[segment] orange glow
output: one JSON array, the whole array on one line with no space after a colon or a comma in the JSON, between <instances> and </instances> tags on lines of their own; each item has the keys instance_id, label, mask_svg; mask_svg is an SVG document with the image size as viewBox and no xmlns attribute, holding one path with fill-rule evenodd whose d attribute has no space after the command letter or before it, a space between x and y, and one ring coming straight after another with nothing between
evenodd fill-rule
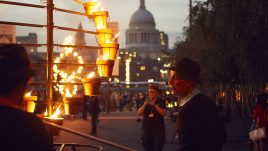
<instances>
[{"instance_id":1,"label":"orange glow","mask_svg":"<svg viewBox=\"0 0 268 151\"><path fill-rule=\"evenodd\" d=\"M76 82L80 81L81 79L80 74L81 74L83 70L83 66L62 67L60 68L56 65L58 64L54 64L53 67L53 74L55 82L69 83ZM60 54L54 61L54 63L63 63L67 62L70 63L75 63L84 64L84 62L82 56L79 56L78 52L75 51L73 47L64 47L63 51ZM60 85L58 84L54 86L55 90L59 92L62 96L67 97L72 97L72 96L77 94L78 88L77 90L77 85ZM64 38L63 45L74 45L74 40L72 36L66 36L68 37Z\"/></svg>"},{"instance_id":2,"label":"orange glow","mask_svg":"<svg viewBox=\"0 0 268 151\"><path fill-rule=\"evenodd\" d=\"M50 118L53 119L57 119L60 114L61 114L60 110L60 106L58 106L58 107L54 113L52 114Z\"/></svg>"},{"instance_id":3,"label":"orange glow","mask_svg":"<svg viewBox=\"0 0 268 151\"><path fill-rule=\"evenodd\" d=\"M117 52L119 48L119 44L113 43L103 43L99 45L102 47L103 54L103 58L99 60L114 60L116 58Z\"/></svg>"},{"instance_id":4,"label":"orange glow","mask_svg":"<svg viewBox=\"0 0 268 151\"><path fill-rule=\"evenodd\" d=\"M112 73L114 62L114 60L96 60L97 67L98 69L98 73L100 77L109 77L113 74Z\"/></svg>"},{"instance_id":5,"label":"orange glow","mask_svg":"<svg viewBox=\"0 0 268 151\"><path fill-rule=\"evenodd\" d=\"M47 108L46 111L44 114L45 118L50 119L62 119L64 118L60 118L59 115L61 115L60 106L61 105L59 105L54 113L49 117L47 117L48 115Z\"/></svg>"},{"instance_id":6,"label":"orange glow","mask_svg":"<svg viewBox=\"0 0 268 151\"><path fill-rule=\"evenodd\" d=\"M30 97L32 92L32 91L28 92L23 96L27 97Z\"/></svg>"},{"instance_id":7,"label":"orange glow","mask_svg":"<svg viewBox=\"0 0 268 151\"><path fill-rule=\"evenodd\" d=\"M85 13L88 15L93 15L93 11L94 12L98 11L101 4L101 3L95 0L91 1L89 1L84 3L83 6L84 4Z\"/></svg>"},{"instance_id":8,"label":"orange glow","mask_svg":"<svg viewBox=\"0 0 268 151\"><path fill-rule=\"evenodd\" d=\"M108 16L108 12L106 11L99 11L92 13L95 15L94 20L95 25L97 29L107 29Z\"/></svg>"},{"instance_id":9,"label":"orange glow","mask_svg":"<svg viewBox=\"0 0 268 151\"><path fill-rule=\"evenodd\" d=\"M87 79L88 77L89 79L94 77L95 76L95 72L91 72L87 75Z\"/></svg>"},{"instance_id":10,"label":"orange glow","mask_svg":"<svg viewBox=\"0 0 268 151\"><path fill-rule=\"evenodd\" d=\"M97 34L98 32L97 36L97 40L98 44L103 43L111 43L112 39L112 30L110 29L97 29Z\"/></svg>"},{"instance_id":11,"label":"orange glow","mask_svg":"<svg viewBox=\"0 0 268 151\"><path fill-rule=\"evenodd\" d=\"M114 37L112 41L113 42L115 42L119 36L120 34L120 32L118 32Z\"/></svg>"}]
</instances>

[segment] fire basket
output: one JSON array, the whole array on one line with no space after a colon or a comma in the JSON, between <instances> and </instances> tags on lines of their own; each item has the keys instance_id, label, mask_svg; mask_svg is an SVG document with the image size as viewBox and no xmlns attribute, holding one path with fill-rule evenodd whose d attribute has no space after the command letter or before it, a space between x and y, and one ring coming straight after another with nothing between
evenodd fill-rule
<instances>
[{"instance_id":1,"label":"fire basket","mask_svg":"<svg viewBox=\"0 0 268 151\"><path fill-rule=\"evenodd\" d=\"M97 67L99 76L102 77L110 77L112 74L114 62L114 60L96 60Z\"/></svg>"},{"instance_id":2,"label":"fire basket","mask_svg":"<svg viewBox=\"0 0 268 151\"><path fill-rule=\"evenodd\" d=\"M101 83L101 79L99 78L83 78L82 81L84 88L84 94L90 96L94 96L99 95L99 88Z\"/></svg>"}]
</instances>

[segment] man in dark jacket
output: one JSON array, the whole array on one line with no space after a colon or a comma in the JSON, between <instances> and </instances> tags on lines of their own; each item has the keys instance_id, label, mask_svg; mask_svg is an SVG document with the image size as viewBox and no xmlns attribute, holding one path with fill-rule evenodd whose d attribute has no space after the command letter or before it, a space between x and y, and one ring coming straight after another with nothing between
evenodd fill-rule
<instances>
[{"instance_id":1,"label":"man in dark jacket","mask_svg":"<svg viewBox=\"0 0 268 151\"><path fill-rule=\"evenodd\" d=\"M199 81L200 67L196 62L188 58L184 58L175 64L177 65L170 68L170 74L169 85L171 85L175 95L178 95L180 98L180 110L177 119L177 131L178 135L179 147L177 151L221 151L226 137L224 126L220 117L218 109L215 103L209 98L201 93L197 85Z\"/></svg>"},{"instance_id":2,"label":"man in dark jacket","mask_svg":"<svg viewBox=\"0 0 268 151\"><path fill-rule=\"evenodd\" d=\"M7 44L3 45L0 45L0 68L1 72L0 77L0 113L1 117L0 132L0 150L13 151L21 150L26 151L50 151L54 150L52 137L50 137L41 119L34 115L26 112L21 109L23 98L29 79L36 74L35 70L31 68L29 59L28 55L26 51L21 45L15 44Z\"/></svg>"}]
</instances>

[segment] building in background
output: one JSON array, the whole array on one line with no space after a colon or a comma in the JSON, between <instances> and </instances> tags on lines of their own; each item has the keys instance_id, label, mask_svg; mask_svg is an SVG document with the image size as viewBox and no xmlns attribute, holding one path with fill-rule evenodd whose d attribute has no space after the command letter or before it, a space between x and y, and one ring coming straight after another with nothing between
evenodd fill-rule
<instances>
[{"instance_id":1,"label":"building in background","mask_svg":"<svg viewBox=\"0 0 268 151\"><path fill-rule=\"evenodd\" d=\"M138 83L159 82L163 83L165 80L167 71L164 70L164 64L163 57L167 54L168 48L168 38L167 34L163 31L159 31L156 27L155 21L153 15L146 9L145 4L145 0L140 0L140 6L138 10L133 14L130 20L129 27L126 31L126 48L120 48L120 59L121 57L120 66L120 74L119 79L127 84L127 87L131 87L131 83Z\"/></svg>"},{"instance_id":2,"label":"building in background","mask_svg":"<svg viewBox=\"0 0 268 151\"><path fill-rule=\"evenodd\" d=\"M0 43L16 43L16 26L14 25L8 25L0 24Z\"/></svg>"},{"instance_id":3,"label":"building in background","mask_svg":"<svg viewBox=\"0 0 268 151\"><path fill-rule=\"evenodd\" d=\"M37 44L38 42L38 37L36 33L30 33L26 36L16 36L17 43L22 44ZM28 47L24 47L27 49L28 53L33 53L37 52L38 48L39 47L30 46L26 46Z\"/></svg>"}]
</instances>

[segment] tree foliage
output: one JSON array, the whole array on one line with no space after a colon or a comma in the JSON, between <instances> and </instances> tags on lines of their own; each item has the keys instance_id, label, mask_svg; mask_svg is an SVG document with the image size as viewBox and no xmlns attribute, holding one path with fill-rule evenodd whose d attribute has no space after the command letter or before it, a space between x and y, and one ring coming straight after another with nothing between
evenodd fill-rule
<instances>
[{"instance_id":1,"label":"tree foliage","mask_svg":"<svg viewBox=\"0 0 268 151\"><path fill-rule=\"evenodd\" d=\"M185 29L185 40L176 43L176 52L175 50L176 59L186 56L190 57L198 61L202 67L202 77L207 80L219 81L233 83L246 84L255 83L253 84L268 82L268 0L208 0L205 2L195 2L195 5L191 11L193 16L192 25L188 28Z\"/></svg>"}]
</instances>

